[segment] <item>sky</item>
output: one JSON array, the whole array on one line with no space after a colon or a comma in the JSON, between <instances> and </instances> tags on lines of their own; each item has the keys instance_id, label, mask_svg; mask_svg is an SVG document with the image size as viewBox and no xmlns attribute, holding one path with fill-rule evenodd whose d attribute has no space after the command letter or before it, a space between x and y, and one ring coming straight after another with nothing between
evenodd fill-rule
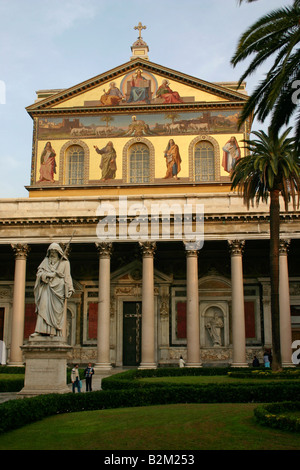
<instances>
[{"instance_id":1,"label":"sky","mask_svg":"<svg viewBox=\"0 0 300 470\"><path fill-rule=\"evenodd\" d=\"M293 0L260 0L254 3L239 5L237 0L44 0L0 0L0 198L28 198L28 192L25 188L30 182L33 122L25 108L35 102L37 90L68 88L130 61L131 46L138 36L138 32L133 28L141 21L146 28L141 35L149 47L149 60L155 63L209 82L238 81L246 68L247 62L239 64L235 69L230 63L240 37L257 19L272 10L291 4ZM252 92L268 70L267 64L246 80L248 95ZM253 130L265 129L266 125L255 122Z\"/></svg>"}]
</instances>

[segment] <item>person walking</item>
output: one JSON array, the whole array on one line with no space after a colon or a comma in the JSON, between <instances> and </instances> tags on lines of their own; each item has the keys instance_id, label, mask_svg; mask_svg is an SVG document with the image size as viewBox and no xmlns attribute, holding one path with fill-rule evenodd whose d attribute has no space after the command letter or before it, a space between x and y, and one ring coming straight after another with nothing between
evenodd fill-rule
<instances>
[{"instance_id":1,"label":"person walking","mask_svg":"<svg viewBox=\"0 0 300 470\"><path fill-rule=\"evenodd\" d=\"M86 392L91 391L92 391L92 377L94 374L94 370L92 367L91 363L89 363L84 372L86 383Z\"/></svg>"},{"instance_id":2,"label":"person walking","mask_svg":"<svg viewBox=\"0 0 300 470\"><path fill-rule=\"evenodd\" d=\"M72 388L72 392L75 393L75 388L77 388L79 394L81 391L81 384L79 372L78 365L77 363L73 369L72 368L71 374Z\"/></svg>"},{"instance_id":3,"label":"person walking","mask_svg":"<svg viewBox=\"0 0 300 470\"><path fill-rule=\"evenodd\" d=\"M267 351L265 351L263 358L265 368L270 368L270 359Z\"/></svg>"},{"instance_id":4,"label":"person walking","mask_svg":"<svg viewBox=\"0 0 300 470\"><path fill-rule=\"evenodd\" d=\"M259 367L260 365L259 361L257 357L258 356L254 356L254 358L252 364L253 367Z\"/></svg>"},{"instance_id":5,"label":"person walking","mask_svg":"<svg viewBox=\"0 0 300 470\"><path fill-rule=\"evenodd\" d=\"M185 362L183 358L181 357L183 356L180 356L179 363L179 367L181 368L185 367Z\"/></svg>"}]
</instances>

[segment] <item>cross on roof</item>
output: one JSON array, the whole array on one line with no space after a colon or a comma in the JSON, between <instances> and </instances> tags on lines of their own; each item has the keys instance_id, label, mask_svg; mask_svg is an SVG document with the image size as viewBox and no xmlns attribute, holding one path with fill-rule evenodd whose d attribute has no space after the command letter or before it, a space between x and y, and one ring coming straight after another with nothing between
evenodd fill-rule
<instances>
[{"instance_id":1,"label":"cross on roof","mask_svg":"<svg viewBox=\"0 0 300 470\"><path fill-rule=\"evenodd\" d=\"M136 25L134 28L135 30L139 30L139 39L141 39L141 31L144 29L146 29L146 26L143 26L141 22L139 22L137 27Z\"/></svg>"}]
</instances>

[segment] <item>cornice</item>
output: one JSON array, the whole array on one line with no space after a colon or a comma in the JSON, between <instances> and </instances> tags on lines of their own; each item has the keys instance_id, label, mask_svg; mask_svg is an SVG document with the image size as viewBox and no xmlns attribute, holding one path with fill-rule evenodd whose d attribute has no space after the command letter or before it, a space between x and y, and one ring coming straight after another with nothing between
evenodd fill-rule
<instances>
[{"instance_id":1,"label":"cornice","mask_svg":"<svg viewBox=\"0 0 300 470\"><path fill-rule=\"evenodd\" d=\"M0 219L0 227L38 226L74 225L96 225L102 217L92 216L70 216L68 217L64 216L54 217L50 217L16 217L6 218L4 217ZM269 223L269 213L264 214L260 213L236 213L232 214L204 214L204 222L207 223L223 222L234 223L239 222L243 223L256 222L264 222ZM300 213L296 212L281 214L279 219L283 222L298 221L300 220ZM126 218L128 223L129 223L136 218L130 216ZM149 224L151 221L151 217L149 214L148 219ZM158 216L159 220L162 221L162 217ZM196 216L193 216L193 220L196 220ZM171 215L171 221L174 219Z\"/></svg>"},{"instance_id":2,"label":"cornice","mask_svg":"<svg viewBox=\"0 0 300 470\"><path fill-rule=\"evenodd\" d=\"M240 109L243 107L243 103L237 101L235 102L200 102L185 104L164 104L140 105L131 106L133 105L108 107L103 106L95 107L83 107L61 108L53 108L35 109L29 112L32 117L38 117L44 115L70 115L70 113L78 115L95 114L125 114L153 112L160 113L158 112L179 111L179 112L186 111L193 111L211 109L209 110L227 108Z\"/></svg>"}]
</instances>

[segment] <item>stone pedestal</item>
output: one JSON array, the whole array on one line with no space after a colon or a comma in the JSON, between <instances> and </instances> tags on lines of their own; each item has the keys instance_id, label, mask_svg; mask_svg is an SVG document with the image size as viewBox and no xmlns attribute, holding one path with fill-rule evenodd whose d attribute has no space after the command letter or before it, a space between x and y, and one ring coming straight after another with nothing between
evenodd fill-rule
<instances>
[{"instance_id":1,"label":"stone pedestal","mask_svg":"<svg viewBox=\"0 0 300 470\"><path fill-rule=\"evenodd\" d=\"M71 348L61 337L36 336L30 338L28 344L22 346L25 362L25 380L24 387L18 394L22 396L34 396L42 394L59 393L67 393L71 391L67 385L67 354Z\"/></svg>"}]
</instances>

